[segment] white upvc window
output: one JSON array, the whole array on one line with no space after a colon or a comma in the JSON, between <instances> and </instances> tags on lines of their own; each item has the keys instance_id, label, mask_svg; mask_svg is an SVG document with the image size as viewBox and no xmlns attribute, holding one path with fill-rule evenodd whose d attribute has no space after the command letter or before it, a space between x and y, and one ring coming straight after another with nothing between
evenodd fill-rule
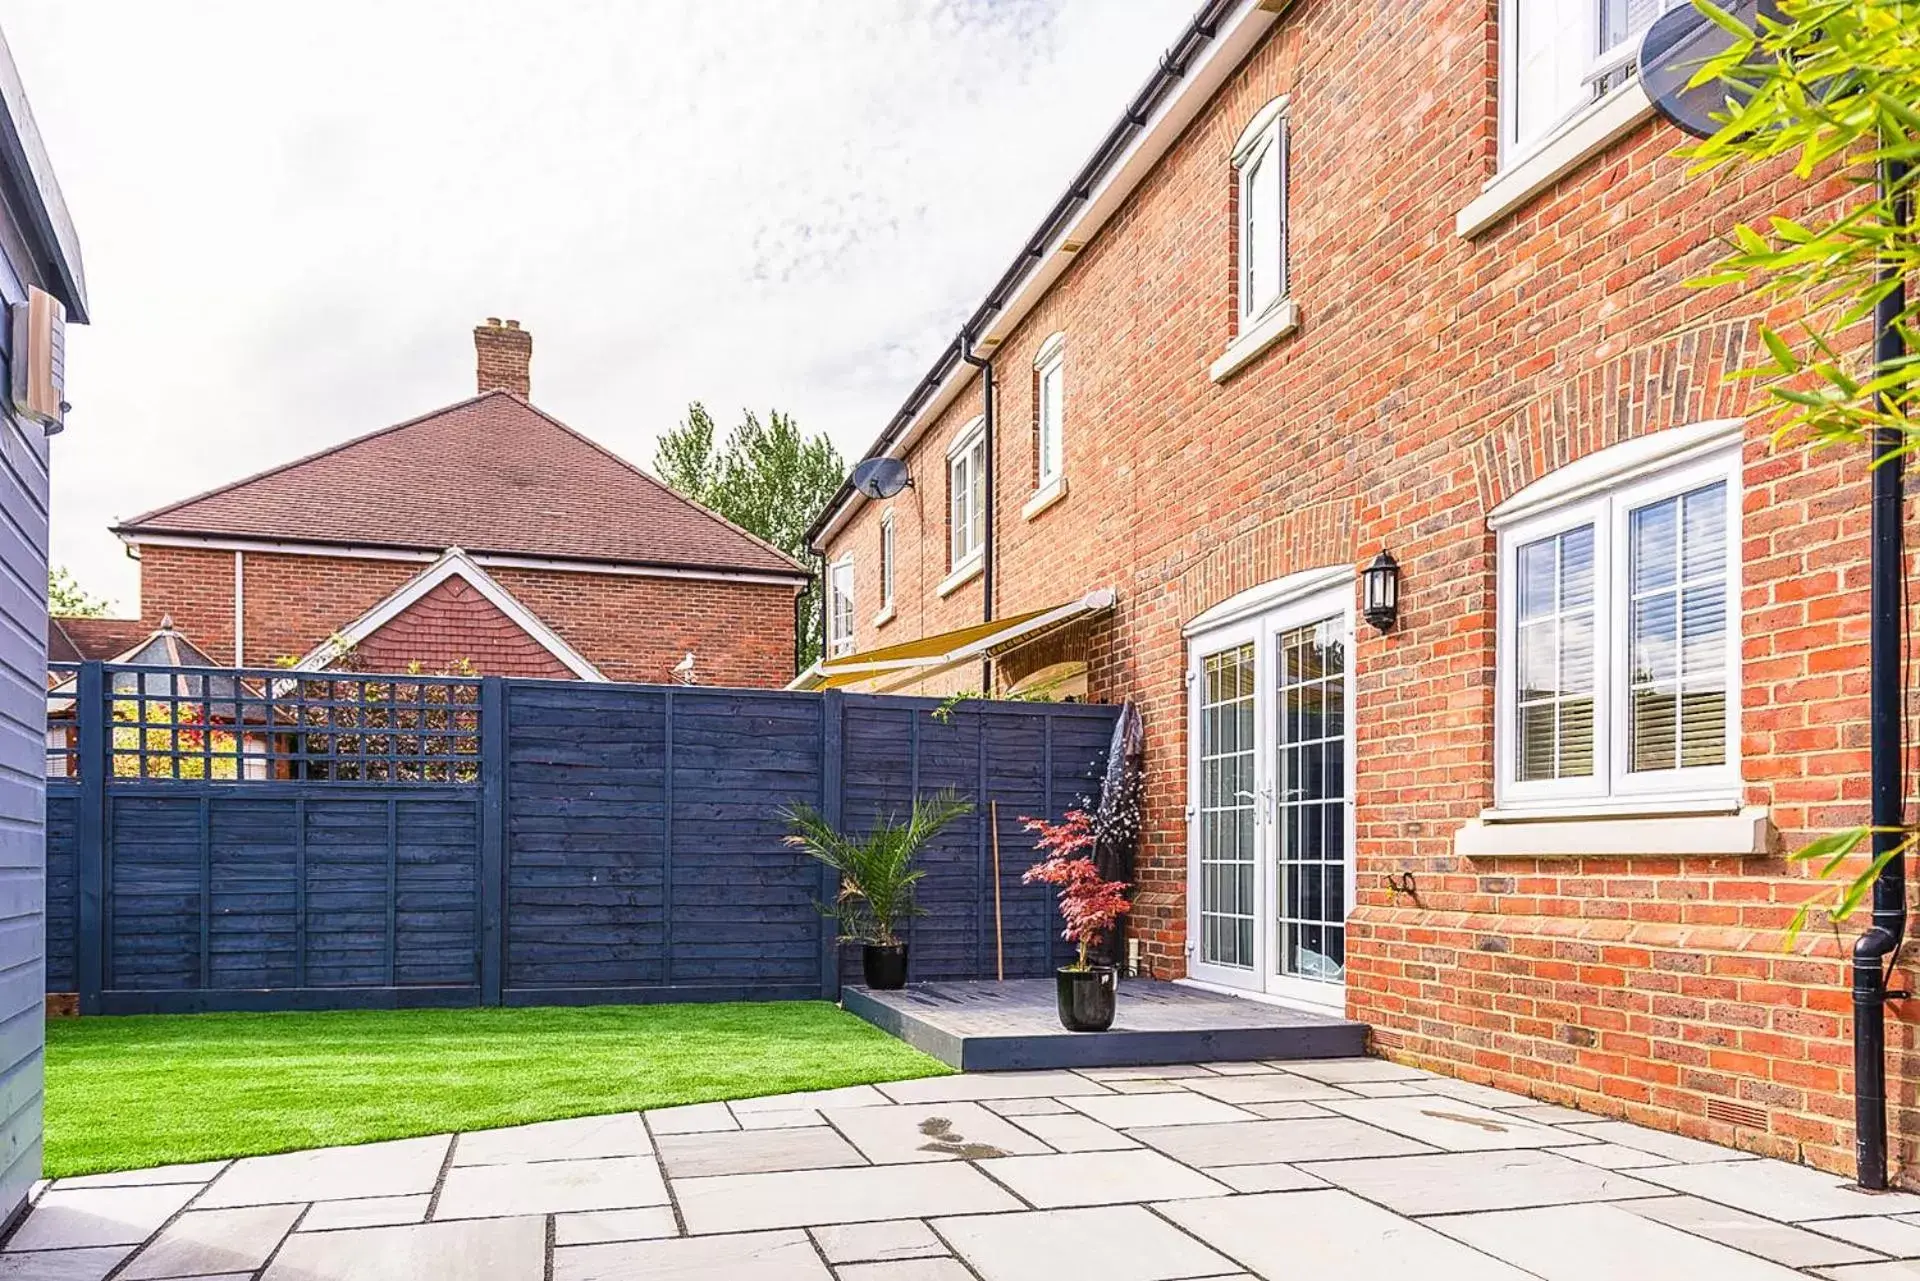
<instances>
[{"instance_id":1,"label":"white upvc window","mask_svg":"<svg viewBox=\"0 0 1920 1281\"><path fill-rule=\"evenodd\" d=\"M881 600L880 607L883 613L893 605L895 572L895 529L893 512L889 510L883 514L880 524L879 572Z\"/></svg>"},{"instance_id":2,"label":"white upvc window","mask_svg":"<svg viewBox=\"0 0 1920 1281\"><path fill-rule=\"evenodd\" d=\"M1035 388L1037 431L1037 489L1043 490L1056 483L1064 473L1064 333L1055 333L1041 345L1035 363Z\"/></svg>"},{"instance_id":3,"label":"white upvc window","mask_svg":"<svg viewBox=\"0 0 1920 1281\"><path fill-rule=\"evenodd\" d=\"M1255 116L1240 139L1232 158L1237 177L1238 224L1237 228L1239 317L1243 332L1287 297L1287 221L1289 144L1286 113L1287 99L1275 100Z\"/></svg>"},{"instance_id":4,"label":"white upvc window","mask_svg":"<svg viewBox=\"0 0 1920 1281\"><path fill-rule=\"evenodd\" d=\"M854 647L854 586L852 557L850 553L830 565L827 574L828 658L841 656L852 651Z\"/></svg>"},{"instance_id":5,"label":"white upvc window","mask_svg":"<svg viewBox=\"0 0 1920 1281\"><path fill-rule=\"evenodd\" d=\"M1501 154L1503 166L1515 163L1552 138L1601 98L1633 77L1640 38L1658 16L1690 0L1500 0L1500 77Z\"/></svg>"},{"instance_id":6,"label":"white upvc window","mask_svg":"<svg viewBox=\"0 0 1920 1281\"><path fill-rule=\"evenodd\" d=\"M1610 483L1571 487L1564 502L1532 509L1498 526L1497 805L1502 810L1568 811L1666 809L1698 802L1737 803L1739 796L1740 451L1737 443L1638 468ZM1646 441L1628 442L1625 458L1647 458Z\"/></svg>"},{"instance_id":7,"label":"white upvc window","mask_svg":"<svg viewBox=\"0 0 1920 1281\"><path fill-rule=\"evenodd\" d=\"M975 418L957 437L948 454L950 541L950 570L959 571L981 557L984 545L985 459L986 443L983 418Z\"/></svg>"}]
</instances>

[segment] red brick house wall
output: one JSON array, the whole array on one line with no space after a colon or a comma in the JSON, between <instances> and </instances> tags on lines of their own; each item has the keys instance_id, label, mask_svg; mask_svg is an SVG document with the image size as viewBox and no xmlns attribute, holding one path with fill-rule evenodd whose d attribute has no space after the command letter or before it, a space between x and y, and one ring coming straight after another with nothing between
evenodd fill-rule
<instances>
[{"instance_id":1,"label":"red brick house wall","mask_svg":"<svg viewBox=\"0 0 1920 1281\"><path fill-rule=\"evenodd\" d=\"M1758 308L1735 290L1689 288L1731 222L1808 213L1844 192L1782 173L1687 180L1674 131L1648 121L1473 240L1457 235L1454 218L1495 171L1495 4L1410 4L1390 18L1339 0L1300 0L998 349L997 615L1013 614L1113 586L1120 603L1089 643L1094 698L1138 700L1147 726L1149 807L1134 928L1156 975L1186 971L1187 746L1184 623L1238 591L1304 568L1365 562L1385 547L1401 562L1403 615L1393 632L1356 631L1358 903L1349 921L1348 1012L1372 1024L1382 1052L1538 1096L1836 1170L1851 1169L1851 1067L1845 969L1835 936L1816 930L1787 952L1781 931L1814 886L1781 857L1462 858L1455 836L1494 801L1495 544L1486 514L1530 481L1616 441L1753 409L1755 391L1727 375L1756 356ZM1866 503L1860 459L1773 447L1765 424L1749 423L1744 451L1741 742L1744 801L1766 808L1784 849L1866 817ZM921 437L909 458L917 486L888 502L864 503L824 550L854 555L857 647L890 645L979 620L982 581L935 596L947 568L945 449L980 409L976 384ZM1290 286L1302 327L1220 385L1207 372L1234 333L1231 148L1250 117L1279 93L1291 94ZM1056 330L1066 333L1065 499L1030 518L1034 352ZM1890 1032L1897 1159L1911 1172L1920 1159L1920 1067L1911 1014L1894 1005ZM876 629L880 517L892 509L898 562L893 616ZM1416 898L1389 887L1411 872Z\"/></svg>"},{"instance_id":2,"label":"red brick house wall","mask_svg":"<svg viewBox=\"0 0 1920 1281\"><path fill-rule=\"evenodd\" d=\"M612 680L665 682L689 649L696 654L696 677L701 684L778 687L794 674L794 592L780 584L502 567L488 571L497 582ZM301 657L396 591L425 567L424 561L244 552L245 665L268 666L282 657ZM155 626L163 615L219 661L232 661L235 552L148 544L142 546L142 619Z\"/></svg>"}]
</instances>

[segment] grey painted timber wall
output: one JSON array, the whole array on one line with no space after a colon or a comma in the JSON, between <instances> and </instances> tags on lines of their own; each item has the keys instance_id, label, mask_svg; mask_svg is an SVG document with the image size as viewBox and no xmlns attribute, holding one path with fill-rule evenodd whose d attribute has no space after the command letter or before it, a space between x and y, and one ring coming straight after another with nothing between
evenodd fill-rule
<instances>
[{"instance_id":1,"label":"grey painted timber wall","mask_svg":"<svg viewBox=\"0 0 1920 1281\"><path fill-rule=\"evenodd\" d=\"M78 991L82 1013L428 1005L510 1005L832 997L857 966L857 948L843 958L817 905L837 888L818 863L784 843L786 805L809 803L855 831L906 812L914 796L952 787L977 805L930 848L911 940L914 979L990 978L997 972L991 813L999 817L1001 928L1008 977L1043 975L1065 954L1050 890L1019 880L1035 856L1023 815L1059 815L1091 791L1104 764L1115 708L970 702L945 713L929 699L488 678L481 682L477 781L444 783L104 778L106 675L92 663L81 669L79 779L56 779L49 789L48 991Z\"/></svg>"},{"instance_id":2,"label":"grey painted timber wall","mask_svg":"<svg viewBox=\"0 0 1920 1281\"><path fill-rule=\"evenodd\" d=\"M49 450L46 430L23 420L0 408L0 759L0 1231L23 1212L31 1184L40 1176L43 1132L46 849L45 716L49 501ZM64 304L70 322L87 320L84 278L76 238L6 42L0 38L0 302L9 306L27 299L29 286L44 289ZM10 386L14 356L10 323L0 323L0 387Z\"/></svg>"}]
</instances>

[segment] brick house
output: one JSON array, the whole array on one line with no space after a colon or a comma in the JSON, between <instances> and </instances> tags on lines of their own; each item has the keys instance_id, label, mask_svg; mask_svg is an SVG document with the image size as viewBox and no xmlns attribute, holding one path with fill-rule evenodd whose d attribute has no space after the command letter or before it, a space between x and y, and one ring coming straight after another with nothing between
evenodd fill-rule
<instances>
[{"instance_id":1,"label":"brick house","mask_svg":"<svg viewBox=\"0 0 1920 1281\"><path fill-rule=\"evenodd\" d=\"M68 642L89 657L110 657L166 620L222 665L266 666L290 659L309 669L350 662L362 670L391 670L417 660L432 670L465 659L487 674L665 683L692 657L692 678L708 685L778 686L794 671L796 601L807 572L777 549L699 506L537 408L528 399L532 336L512 320L476 327L477 396L123 522L113 529L141 564L140 619L64 621Z\"/></svg>"},{"instance_id":2,"label":"brick house","mask_svg":"<svg viewBox=\"0 0 1920 1281\"><path fill-rule=\"evenodd\" d=\"M828 565L827 660L798 684L947 692L1031 687L1140 704L1147 727L1148 810L1133 928L1146 970L1256 996L1346 1009L1389 1056L1741 1148L1850 1171L1852 1063L1844 928L1782 945L1789 918L1816 887L1780 852L1867 817L1867 484L1863 458L1772 445L1752 386L1729 375L1759 357L1758 304L1732 288L1690 288L1733 221L1816 214L1845 188L1780 172L1690 179L1623 53L1663 4L1522 0L1370 6L1219 0L1207 6L868 454L903 459L913 483L886 499L844 488L811 531ZM1920 1157L1912 1003L1890 1014L1891 1124L1909 1177ZM1399 562L1399 617L1384 631L1360 618L1361 572L1384 550Z\"/></svg>"}]
</instances>

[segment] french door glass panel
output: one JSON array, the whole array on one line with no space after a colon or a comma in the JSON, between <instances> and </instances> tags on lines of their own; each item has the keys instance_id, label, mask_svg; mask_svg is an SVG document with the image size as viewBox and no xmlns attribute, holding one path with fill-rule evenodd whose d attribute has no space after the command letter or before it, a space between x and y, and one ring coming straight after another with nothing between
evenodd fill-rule
<instances>
[{"instance_id":1,"label":"french door glass panel","mask_svg":"<svg viewBox=\"0 0 1920 1281\"><path fill-rule=\"evenodd\" d=\"M1286 630L1277 635L1278 665L1274 867L1278 892L1276 972L1284 977L1337 985L1344 980L1347 860L1347 778L1346 635L1339 619L1326 619Z\"/></svg>"},{"instance_id":2,"label":"french door glass panel","mask_svg":"<svg viewBox=\"0 0 1920 1281\"><path fill-rule=\"evenodd\" d=\"M1200 955L1209 964L1249 969L1254 966L1256 785L1255 648L1249 643L1207 657L1201 665L1198 828L1199 844Z\"/></svg>"}]
</instances>

